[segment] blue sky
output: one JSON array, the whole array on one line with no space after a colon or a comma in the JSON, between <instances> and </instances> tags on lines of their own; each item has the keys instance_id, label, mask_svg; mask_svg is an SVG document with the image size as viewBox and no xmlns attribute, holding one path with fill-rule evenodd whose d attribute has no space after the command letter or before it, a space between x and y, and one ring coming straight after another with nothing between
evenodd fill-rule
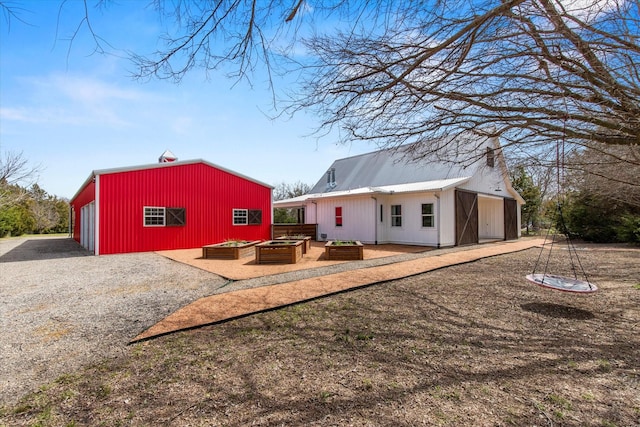
<instances>
[{"instance_id":1,"label":"blue sky","mask_svg":"<svg viewBox=\"0 0 640 427\"><path fill-rule=\"evenodd\" d=\"M301 181L310 185L321 179L333 160L374 150L376 147L364 144L336 145L337 135L329 135L319 139L311 135L319 123L311 114L299 114L291 118L272 119L271 93L262 76L256 76L252 85L226 78L223 70L218 74L196 70L179 84L158 80L139 82L130 77L133 67L124 52L150 53L155 50L163 28L156 12L146 8L147 0L113 3L105 10L90 9L93 29L114 48L111 55L92 54L94 44L84 26L70 46L69 37L81 21L82 1L68 0L60 12L60 0L27 1L17 0L11 3L18 7L20 20L0 18L0 150L19 152L33 165L39 164L43 168L37 183L49 193L61 197L71 198L92 170L155 163L164 150L169 149L181 160L201 158L272 185ZM277 91L288 83L276 80Z\"/></svg>"}]
</instances>

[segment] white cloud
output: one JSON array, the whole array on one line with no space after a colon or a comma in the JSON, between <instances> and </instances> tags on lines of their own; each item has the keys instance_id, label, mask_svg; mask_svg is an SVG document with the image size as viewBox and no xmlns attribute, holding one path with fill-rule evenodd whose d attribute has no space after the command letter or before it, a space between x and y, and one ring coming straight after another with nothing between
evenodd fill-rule
<instances>
[{"instance_id":1,"label":"white cloud","mask_svg":"<svg viewBox=\"0 0 640 427\"><path fill-rule=\"evenodd\" d=\"M142 91L108 83L94 78L61 74L55 74L41 78L25 77L18 80L20 96L13 95L8 102L4 103L12 105L2 109L2 119L22 122L41 123L54 122L60 124L87 125L98 124L120 127L127 127L133 124L131 112L142 108L144 104L152 104L157 101L158 97Z\"/></svg>"}]
</instances>

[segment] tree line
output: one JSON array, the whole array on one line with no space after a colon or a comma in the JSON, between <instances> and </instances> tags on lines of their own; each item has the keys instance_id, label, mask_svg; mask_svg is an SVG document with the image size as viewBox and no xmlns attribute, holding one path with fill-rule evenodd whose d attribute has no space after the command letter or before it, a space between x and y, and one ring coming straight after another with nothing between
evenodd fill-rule
<instances>
[{"instance_id":1,"label":"tree line","mask_svg":"<svg viewBox=\"0 0 640 427\"><path fill-rule=\"evenodd\" d=\"M30 166L28 161L21 153L5 152L0 154L0 237L16 236L27 234L61 233L68 232L69 222L69 205L68 200L49 194L35 182L40 168L36 166Z\"/></svg>"}]
</instances>

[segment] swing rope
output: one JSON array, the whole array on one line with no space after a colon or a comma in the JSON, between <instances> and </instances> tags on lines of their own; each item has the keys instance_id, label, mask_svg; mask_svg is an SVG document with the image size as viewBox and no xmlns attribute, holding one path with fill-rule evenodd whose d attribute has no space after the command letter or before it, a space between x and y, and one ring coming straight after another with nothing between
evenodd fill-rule
<instances>
[{"instance_id":1,"label":"swing rope","mask_svg":"<svg viewBox=\"0 0 640 427\"><path fill-rule=\"evenodd\" d=\"M555 226L548 228L543 244L531 274L526 276L528 280L540 286L562 291L584 293L589 293L597 291L597 286L590 282L586 272L581 262L576 248L571 240L562 209L562 201L564 201L564 196L563 192L565 160L565 147L566 125L567 115L565 115L563 122L563 136L561 141L556 144L556 177L557 191L556 212L557 216ZM573 279L555 275L547 274L551 257L558 232L559 227L565 238ZM551 228L554 228L554 233L552 237L544 268L544 272L541 275L536 273L540 261L551 232ZM578 272L576 266L578 266L584 280L578 279Z\"/></svg>"}]
</instances>

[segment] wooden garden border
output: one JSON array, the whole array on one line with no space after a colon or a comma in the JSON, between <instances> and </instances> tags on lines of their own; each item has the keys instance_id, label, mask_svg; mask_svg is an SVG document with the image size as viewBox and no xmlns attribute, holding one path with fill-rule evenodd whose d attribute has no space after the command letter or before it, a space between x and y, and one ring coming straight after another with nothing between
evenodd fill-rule
<instances>
[{"instance_id":1,"label":"wooden garden border","mask_svg":"<svg viewBox=\"0 0 640 427\"><path fill-rule=\"evenodd\" d=\"M353 243L348 243L334 244L336 241L330 241L325 244L325 260L363 260L363 245L360 241L356 241Z\"/></svg>"},{"instance_id":2,"label":"wooden garden border","mask_svg":"<svg viewBox=\"0 0 640 427\"><path fill-rule=\"evenodd\" d=\"M285 263L294 264L303 257L302 248L304 240L293 241L287 240L272 240L256 245L255 250L256 264Z\"/></svg>"},{"instance_id":3,"label":"wooden garden border","mask_svg":"<svg viewBox=\"0 0 640 427\"><path fill-rule=\"evenodd\" d=\"M202 246L202 258L207 259L238 259L252 255L254 252L254 246L260 242L259 240L236 245L230 245L226 242L210 245Z\"/></svg>"}]
</instances>

